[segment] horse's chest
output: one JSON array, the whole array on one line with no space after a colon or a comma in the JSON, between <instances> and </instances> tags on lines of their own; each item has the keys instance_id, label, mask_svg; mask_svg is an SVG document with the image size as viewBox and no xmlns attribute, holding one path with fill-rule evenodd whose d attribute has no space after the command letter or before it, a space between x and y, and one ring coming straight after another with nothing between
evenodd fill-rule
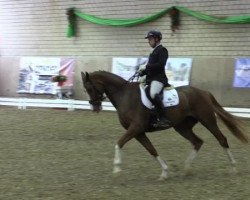
<instances>
[{"instance_id":1,"label":"horse's chest","mask_svg":"<svg viewBox=\"0 0 250 200\"><path fill-rule=\"evenodd\" d=\"M125 120L121 119L118 120L120 120L120 124L126 129L128 129L130 124L130 123Z\"/></svg>"},{"instance_id":2,"label":"horse's chest","mask_svg":"<svg viewBox=\"0 0 250 200\"><path fill-rule=\"evenodd\" d=\"M119 120L122 126L126 129L128 129L129 125L130 127L131 122L132 121L128 119L130 118L125 115L119 114L118 113L119 119Z\"/></svg>"}]
</instances>

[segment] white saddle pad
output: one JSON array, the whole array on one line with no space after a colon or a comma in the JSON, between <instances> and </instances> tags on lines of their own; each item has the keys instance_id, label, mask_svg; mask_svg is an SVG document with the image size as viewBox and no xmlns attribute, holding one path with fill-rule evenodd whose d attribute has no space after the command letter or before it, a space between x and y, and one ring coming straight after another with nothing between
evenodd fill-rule
<instances>
[{"instance_id":1,"label":"white saddle pad","mask_svg":"<svg viewBox=\"0 0 250 200\"><path fill-rule=\"evenodd\" d=\"M174 106L179 104L179 97L177 92L176 89L172 89L170 90L164 90L163 97L163 103L165 107L169 107ZM141 84L140 85L141 99L143 104L148 108L150 109L154 108L154 106L151 102L147 97L145 91L145 86Z\"/></svg>"}]
</instances>

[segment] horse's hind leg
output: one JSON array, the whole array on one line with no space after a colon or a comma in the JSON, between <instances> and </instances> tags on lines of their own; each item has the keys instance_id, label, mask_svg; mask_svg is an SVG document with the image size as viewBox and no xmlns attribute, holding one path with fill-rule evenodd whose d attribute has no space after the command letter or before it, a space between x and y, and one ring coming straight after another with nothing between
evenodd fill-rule
<instances>
[{"instance_id":1,"label":"horse's hind leg","mask_svg":"<svg viewBox=\"0 0 250 200\"><path fill-rule=\"evenodd\" d=\"M144 146L147 151L153 156L154 156L161 166L162 170L162 172L160 176L160 180L163 180L167 179L168 176L167 171L168 168L166 162L163 160L162 159L158 154L156 150L149 139L145 134L146 133L143 133L137 136L136 137L137 141L139 141L142 146Z\"/></svg>"},{"instance_id":2,"label":"horse's hind leg","mask_svg":"<svg viewBox=\"0 0 250 200\"><path fill-rule=\"evenodd\" d=\"M191 142L194 148L191 152L189 156L187 158L185 162L185 170L186 174L190 173L191 165L203 143L203 142L199 137L195 135L192 129L193 127L197 122L197 120L191 117L188 117L181 123L177 126L175 128L176 131L185 138Z\"/></svg>"},{"instance_id":3,"label":"horse's hind leg","mask_svg":"<svg viewBox=\"0 0 250 200\"><path fill-rule=\"evenodd\" d=\"M199 121L213 134L220 144L224 149L229 159L229 160L233 167L233 170L236 172L235 164L236 162L229 148L229 146L226 138L222 133L219 128L217 124L217 121L214 113L209 114L211 115L207 115L207 116L204 120L204 117Z\"/></svg>"}]
</instances>

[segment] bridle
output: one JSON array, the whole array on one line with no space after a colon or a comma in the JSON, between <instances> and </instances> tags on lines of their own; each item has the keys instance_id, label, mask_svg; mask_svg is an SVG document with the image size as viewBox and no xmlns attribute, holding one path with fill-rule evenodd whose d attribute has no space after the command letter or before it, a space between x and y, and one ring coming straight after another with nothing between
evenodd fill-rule
<instances>
[{"instance_id":1,"label":"bridle","mask_svg":"<svg viewBox=\"0 0 250 200\"><path fill-rule=\"evenodd\" d=\"M95 93L97 93L97 94L96 98L89 100L89 103L94 106L99 106L104 99L106 99L106 96L104 96L104 93L97 89L95 85L91 83L92 88L94 89Z\"/></svg>"},{"instance_id":2,"label":"bridle","mask_svg":"<svg viewBox=\"0 0 250 200\"><path fill-rule=\"evenodd\" d=\"M103 100L104 100L108 97L104 96L104 93L99 90L90 80L88 83L89 85L90 83L90 85L96 94L94 100L92 97L89 101L89 103L93 106L100 106ZM138 82L139 74L139 73L137 70L134 75L131 77L129 79L126 83L126 84L133 81L136 77Z\"/></svg>"}]
</instances>

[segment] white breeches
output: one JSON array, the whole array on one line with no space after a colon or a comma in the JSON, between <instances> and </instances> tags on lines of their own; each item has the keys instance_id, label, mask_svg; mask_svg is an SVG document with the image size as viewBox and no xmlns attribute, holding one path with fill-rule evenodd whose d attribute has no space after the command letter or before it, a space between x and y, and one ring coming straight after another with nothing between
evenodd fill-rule
<instances>
[{"instance_id":1,"label":"white breeches","mask_svg":"<svg viewBox=\"0 0 250 200\"><path fill-rule=\"evenodd\" d=\"M150 85L150 96L153 100L155 97L155 95L160 93L164 85L162 85L164 84L158 81L152 81Z\"/></svg>"}]
</instances>

